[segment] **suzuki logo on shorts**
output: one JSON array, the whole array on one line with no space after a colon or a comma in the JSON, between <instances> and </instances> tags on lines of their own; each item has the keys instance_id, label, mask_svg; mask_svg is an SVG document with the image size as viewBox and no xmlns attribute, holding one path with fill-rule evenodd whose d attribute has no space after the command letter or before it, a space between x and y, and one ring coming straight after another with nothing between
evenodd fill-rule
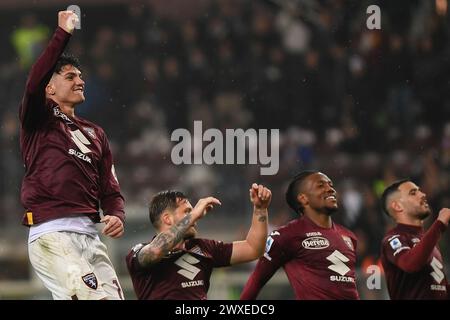
<instances>
[{"instance_id":1,"label":"suzuki logo on shorts","mask_svg":"<svg viewBox=\"0 0 450 320\"><path fill-rule=\"evenodd\" d=\"M343 276L349 271L351 270L345 263L349 261L349 260L350 259L343 255L340 251L336 250L325 259L333 263L327 268Z\"/></svg>"},{"instance_id":2,"label":"suzuki logo on shorts","mask_svg":"<svg viewBox=\"0 0 450 320\"><path fill-rule=\"evenodd\" d=\"M435 257L434 256L430 264L433 269L433 272L429 273L438 284L442 282L442 281L445 277L444 273L442 272L443 266L441 262Z\"/></svg>"},{"instance_id":3,"label":"suzuki logo on shorts","mask_svg":"<svg viewBox=\"0 0 450 320\"><path fill-rule=\"evenodd\" d=\"M328 239L327 239L323 237L311 237L304 239L302 242L302 246L306 249L310 249L314 250L323 249L329 247L330 243L329 243Z\"/></svg>"},{"instance_id":4,"label":"suzuki logo on shorts","mask_svg":"<svg viewBox=\"0 0 450 320\"><path fill-rule=\"evenodd\" d=\"M178 270L177 273L182 275L187 278L191 280L193 280L201 270L201 269L193 265L200 262L201 261L197 259L191 255L187 253L186 253L174 262L174 263L182 268L182 269Z\"/></svg>"}]
</instances>

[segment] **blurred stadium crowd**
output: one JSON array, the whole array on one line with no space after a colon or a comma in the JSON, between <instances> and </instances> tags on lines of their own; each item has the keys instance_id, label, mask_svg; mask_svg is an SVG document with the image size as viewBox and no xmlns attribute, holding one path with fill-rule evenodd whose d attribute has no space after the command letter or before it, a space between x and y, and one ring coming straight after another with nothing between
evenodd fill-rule
<instances>
[{"instance_id":1,"label":"blurred stadium crowd","mask_svg":"<svg viewBox=\"0 0 450 320\"><path fill-rule=\"evenodd\" d=\"M390 222L381 211L378 199L383 187L397 178L411 177L423 188L435 210L450 206L450 74L449 15L445 1L410 0L382 1L346 1L342 0L276 1L222 0L218 1L171 1L177 8L165 8L162 1L123 3L99 7L93 4L82 7L82 24L71 40L69 51L80 58L86 83L86 102L78 107L78 114L101 125L111 140L119 180L125 197L129 224L126 228L125 244L117 252L117 269L124 271L123 257L133 242L143 241L151 237L145 205L149 196L162 189L173 188L183 189L192 199L211 194L217 196L224 205L200 226L201 233L232 241L241 235L250 219L248 188L253 180L265 183L272 189L274 197L270 212L272 226L280 225L295 217L284 202L284 194L288 181L296 172L309 168L319 169L333 179L340 196L341 209L335 218L359 235L358 264L363 267L377 261L381 239ZM47 42L56 24L54 6L27 10L4 10L0 13L2 48L0 52L0 230L0 279L19 277L26 264L26 231L20 224L22 209L18 198L23 171L18 142L18 106L29 68ZM203 120L203 128L280 128L280 171L274 176L260 176L256 165L225 166L173 165L170 159L171 147L170 134L176 128L192 128L194 120ZM382 30L366 29L366 7L371 4L379 4L382 15ZM11 271L11 252L18 252L25 265ZM445 258L449 258L449 232L441 243Z\"/></svg>"}]
</instances>

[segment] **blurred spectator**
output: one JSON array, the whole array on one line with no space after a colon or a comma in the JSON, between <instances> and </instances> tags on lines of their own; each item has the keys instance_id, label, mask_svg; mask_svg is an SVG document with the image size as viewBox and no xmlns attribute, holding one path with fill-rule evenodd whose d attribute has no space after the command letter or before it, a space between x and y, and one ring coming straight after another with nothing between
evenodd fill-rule
<instances>
[{"instance_id":1,"label":"blurred spectator","mask_svg":"<svg viewBox=\"0 0 450 320\"><path fill-rule=\"evenodd\" d=\"M11 38L12 43L16 51L16 53L19 58L20 66L24 69L28 69L36 58L40 55L49 36L49 28L46 26L38 23L36 16L33 14L26 14L20 18L20 26L12 33Z\"/></svg>"}]
</instances>

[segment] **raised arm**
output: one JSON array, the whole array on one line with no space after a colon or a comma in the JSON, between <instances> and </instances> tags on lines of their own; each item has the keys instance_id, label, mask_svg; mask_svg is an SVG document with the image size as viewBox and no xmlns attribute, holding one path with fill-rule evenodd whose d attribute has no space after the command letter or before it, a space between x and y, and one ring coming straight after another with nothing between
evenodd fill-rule
<instances>
[{"instance_id":1,"label":"raised arm","mask_svg":"<svg viewBox=\"0 0 450 320\"><path fill-rule=\"evenodd\" d=\"M439 240L441 235L445 230L450 218L450 209L445 208L440 211L438 218L428 230L420 242L412 248L399 253L397 260L397 264L403 271L411 273L421 270L429 260L434 248Z\"/></svg>"},{"instance_id":2,"label":"raised arm","mask_svg":"<svg viewBox=\"0 0 450 320\"><path fill-rule=\"evenodd\" d=\"M213 197L208 197L199 200L198 202L191 212L187 213L185 217L166 231L160 233L154 238L152 242L143 247L138 254L138 262L141 267L146 267L158 262L171 250L183 240L183 237L187 230L197 222L200 219L205 216L208 211L213 208L214 205L219 205L221 204L219 200Z\"/></svg>"},{"instance_id":3,"label":"raised arm","mask_svg":"<svg viewBox=\"0 0 450 320\"><path fill-rule=\"evenodd\" d=\"M24 95L20 106L19 117L22 124L25 129L33 129L43 122L50 115L50 110L45 109L46 96L45 89L53 73L54 68L58 59L63 52L69 40L74 28L75 23L78 18L76 14L70 11L60 11L58 14L58 27L52 37L48 45L31 69L26 84Z\"/></svg>"},{"instance_id":4,"label":"raised arm","mask_svg":"<svg viewBox=\"0 0 450 320\"><path fill-rule=\"evenodd\" d=\"M249 191L250 191L250 199L254 206L253 213L252 223L246 238L244 241L237 241L233 242L233 249L230 264L235 264L247 262L257 259L263 254L268 232L268 210L267 210L271 200L271 191L262 185L258 185L254 183Z\"/></svg>"}]
</instances>

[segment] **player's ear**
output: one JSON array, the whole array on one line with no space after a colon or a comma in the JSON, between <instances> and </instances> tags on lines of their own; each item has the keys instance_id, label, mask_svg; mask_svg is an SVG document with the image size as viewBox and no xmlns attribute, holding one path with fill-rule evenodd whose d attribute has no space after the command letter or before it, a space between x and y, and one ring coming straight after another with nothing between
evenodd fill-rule
<instances>
[{"instance_id":1,"label":"player's ear","mask_svg":"<svg viewBox=\"0 0 450 320\"><path fill-rule=\"evenodd\" d=\"M303 193L299 193L297 196L297 200L299 204L300 203L304 208L309 202L308 197Z\"/></svg>"},{"instance_id":2,"label":"player's ear","mask_svg":"<svg viewBox=\"0 0 450 320\"><path fill-rule=\"evenodd\" d=\"M400 201L396 200L392 200L388 208L395 213L397 213L403 211L403 207Z\"/></svg>"},{"instance_id":3,"label":"player's ear","mask_svg":"<svg viewBox=\"0 0 450 320\"><path fill-rule=\"evenodd\" d=\"M172 214L168 211L167 210L162 213L160 218L163 225L169 225L169 226L173 224L173 218Z\"/></svg>"},{"instance_id":4,"label":"player's ear","mask_svg":"<svg viewBox=\"0 0 450 320\"><path fill-rule=\"evenodd\" d=\"M55 94L55 86L53 82L51 80L48 85L47 85L45 89L46 93L46 95L51 96Z\"/></svg>"}]
</instances>

